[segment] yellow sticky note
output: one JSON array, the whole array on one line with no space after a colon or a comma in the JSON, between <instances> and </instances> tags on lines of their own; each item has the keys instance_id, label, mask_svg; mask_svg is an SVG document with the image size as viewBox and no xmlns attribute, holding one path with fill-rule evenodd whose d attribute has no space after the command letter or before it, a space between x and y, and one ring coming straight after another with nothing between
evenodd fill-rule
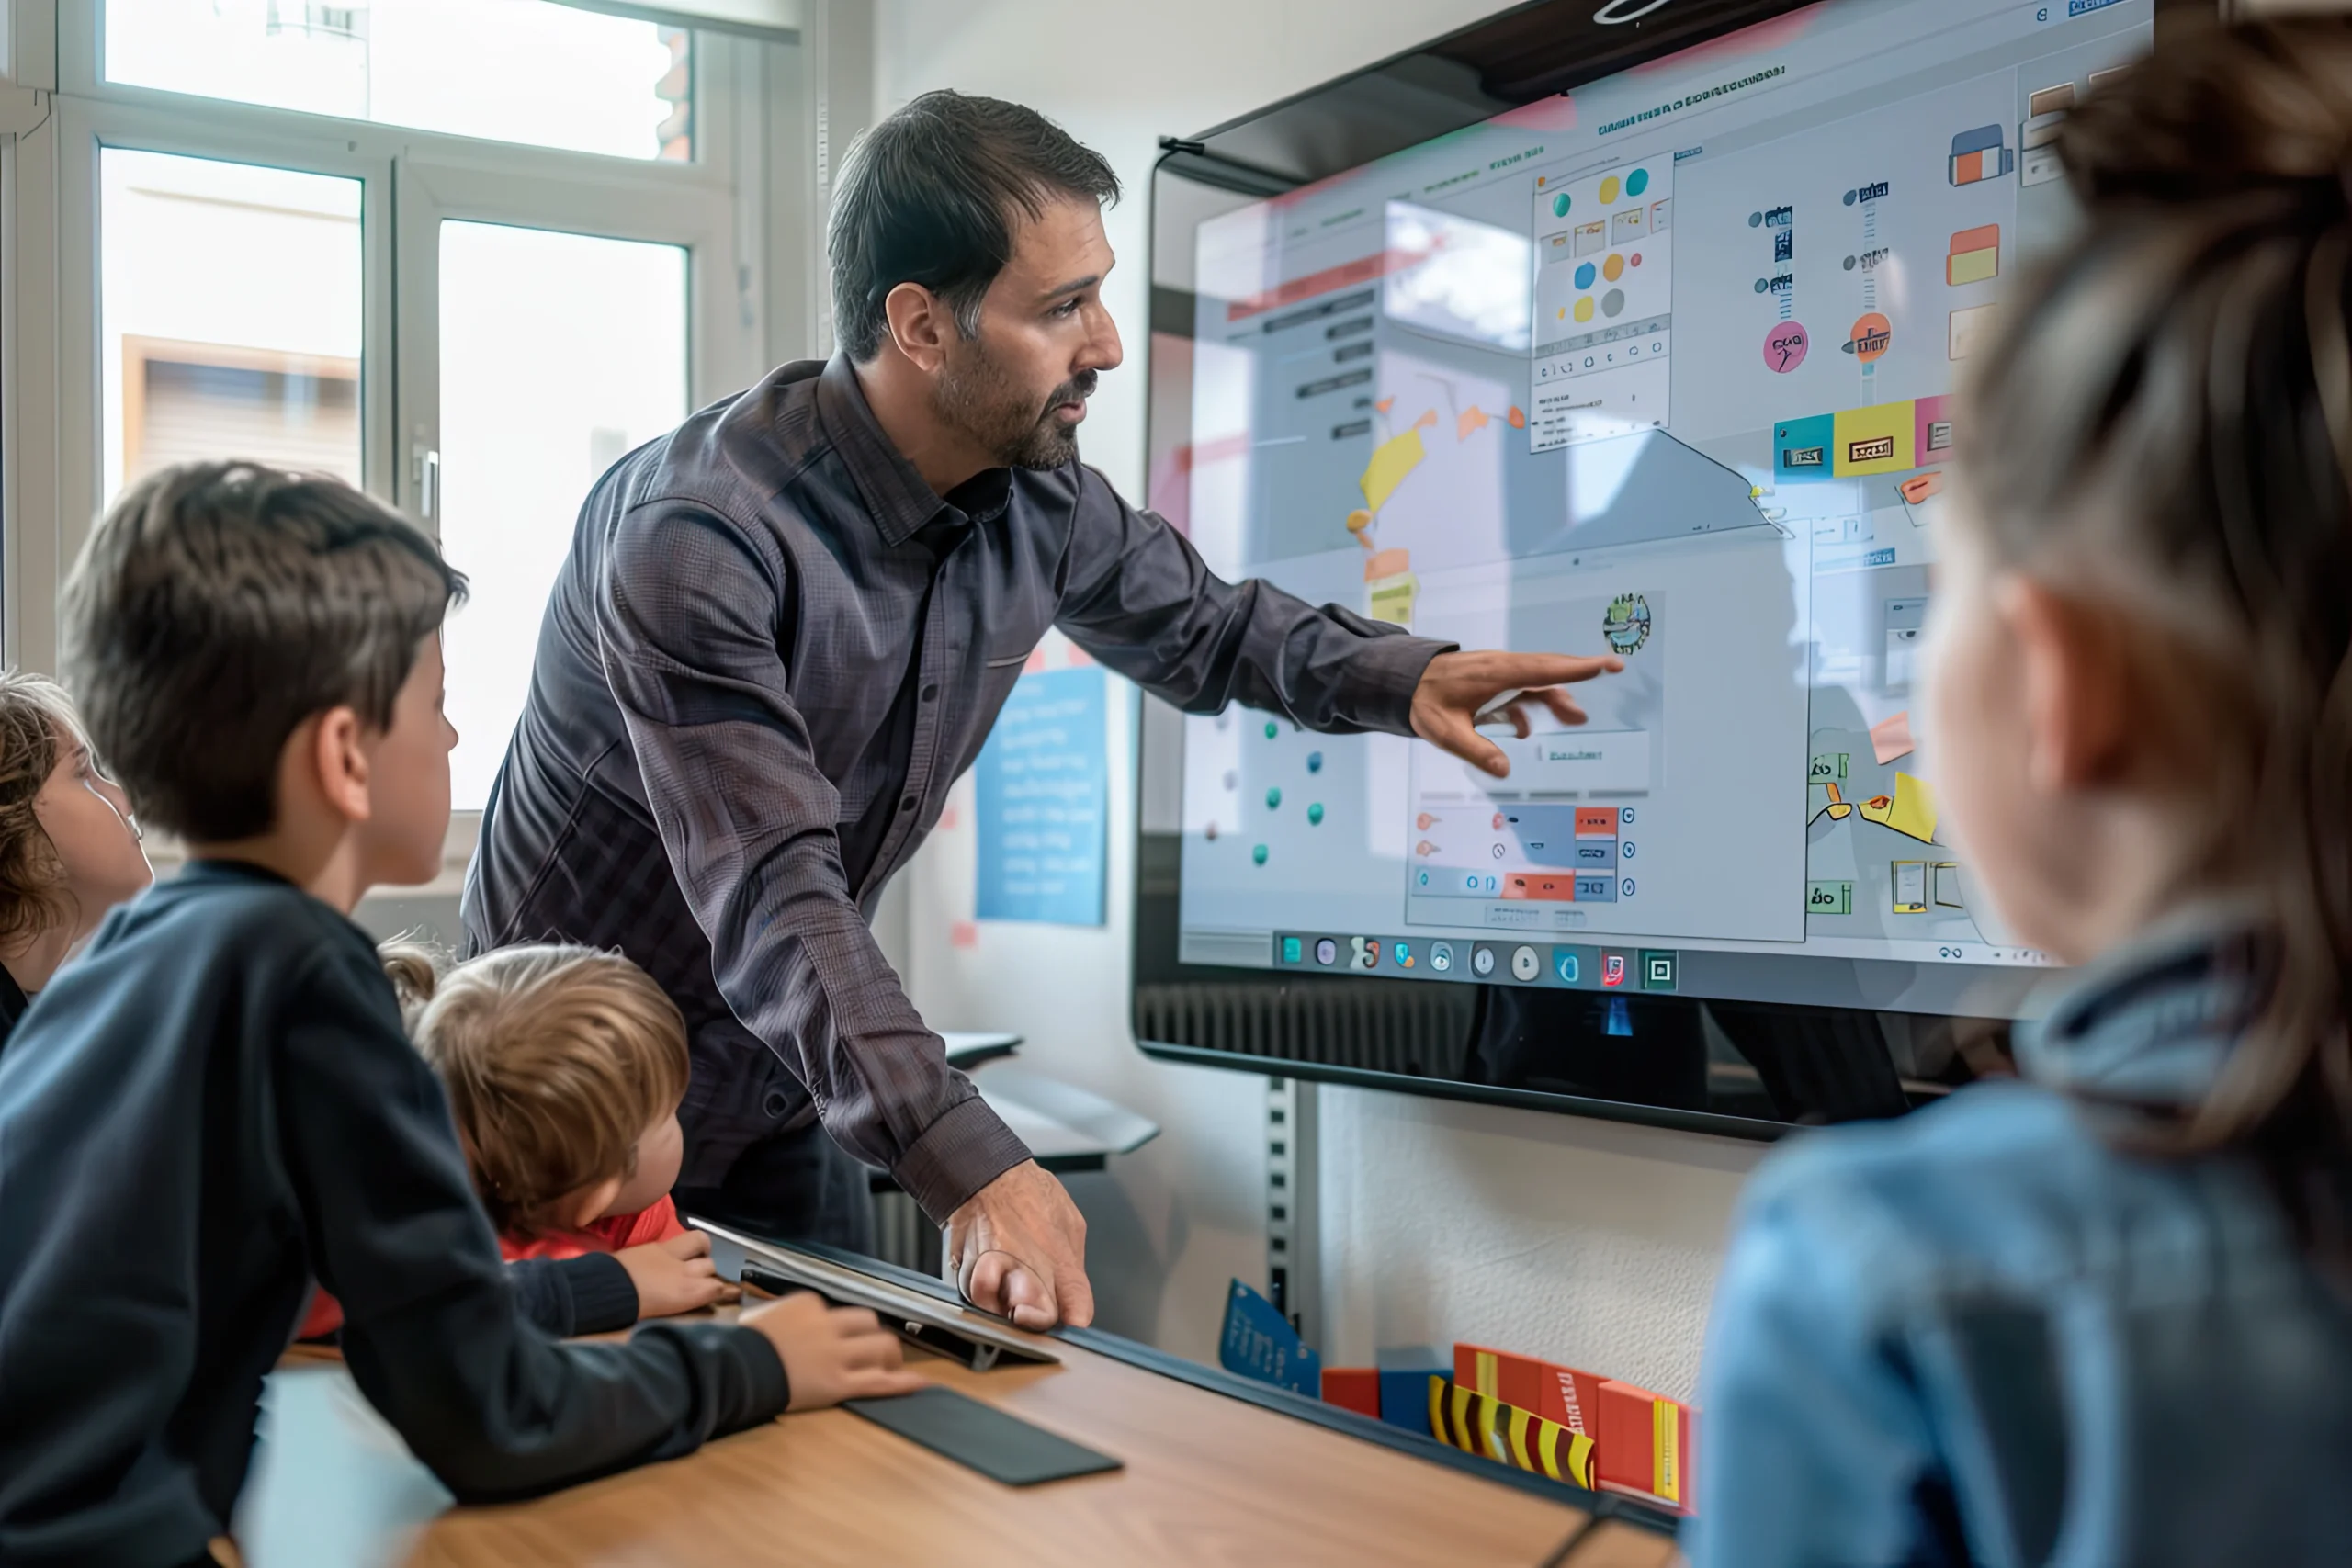
<instances>
[{"instance_id":1,"label":"yellow sticky note","mask_svg":"<svg viewBox=\"0 0 2352 1568\"><path fill-rule=\"evenodd\" d=\"M1860 810L1864 818L1925 842L1933 842L1938 818L1938 809L1931 786L1923 779L1897 771L1894 795L1875 796L1860 803Z\"/></svg>"},{"instance_id":2,"label":"yellow sticky note","mask_svg":"<svg viewBox=\"0 0 2352 1568\"><path fill-rule=\"evenodd\" d=\"M1361 486L1369 508L1376 513L1402 480L1422 462L1426 452L1417 426L1384 443L1374 451L1362 478Z\"/></svg>"},{"instance_id":3,"label":"yellow sticky note","mask_svg":"<svg viewBox=\"0 0 2352 1568\"><path fill-rule=\"evenodd\" d=\"M1908 469L1916 466L1916 403L1906 400L1839 412L1834 416L1833 472L1837 478L1858 477Z\"/></svg>"}]
</instances>

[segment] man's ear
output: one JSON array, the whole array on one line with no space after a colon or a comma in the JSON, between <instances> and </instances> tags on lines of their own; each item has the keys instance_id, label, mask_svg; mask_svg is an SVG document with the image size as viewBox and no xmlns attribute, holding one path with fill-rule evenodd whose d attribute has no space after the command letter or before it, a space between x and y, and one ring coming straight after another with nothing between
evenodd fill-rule
<instances>
[{"instance_id":1,"label":"man's ear","mask_svg":"<svg viewBox=\"0 0 2352 1568\"><path fill-rule=\"evenodd\" d=\"M1995 604L2018 661L2028 746L2028 784L2039 793L2052 795L2111 784L2128 766L2132 716L2128 662L2113 620L2096 606L2055 592L2026 576L2011 573L1995 586Z\"/></svg>"},{"instance_id":2,"label":"man's ear","mask_svg":"<svg viewBox=\"0 0 2352 1568\"><path fill-rule=\"evenodd\" d=\"M309 722L311 728L306 750L309 767L323 799L339 815L352 822L368 820L372 815L370 760L363 745L364 726L356 710L345 705L329 710Z\"/></svg>"},{"instance_id":3,"label":"man's ear","mask_svg":"<svg viewBox=\"0 0 2352 1568\"><path fill-rule=\"evenodd\" d=\"M935 373L943 364L952 338L961 334L945 302L923 286L904 281L892 288L884 304L890 337L900 354L926 374Z\"/></svg>"}]
</instances>

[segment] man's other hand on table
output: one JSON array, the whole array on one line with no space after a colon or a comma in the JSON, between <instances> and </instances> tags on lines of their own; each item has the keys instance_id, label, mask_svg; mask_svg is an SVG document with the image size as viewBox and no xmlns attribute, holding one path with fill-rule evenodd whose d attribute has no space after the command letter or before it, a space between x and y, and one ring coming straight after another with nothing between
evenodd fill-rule
<instances>
[{"instance_id":1,"label":"man's other hand on table","mask_svg":"<svg viewBox=\"0 0 2352 1568\"><path fill-rule=\"evenodd\" d=\"M1042 1332L1060 1324L1081 1327L1091 1322L1094 1303L1084 1268L1085 1222L1059 1181L1031 1160L1002 1172L953 1213L946 1227L944 1256L947 1274L972 1303L1012 1320L1019 1327Z\"/></svg>"}]
</instances>

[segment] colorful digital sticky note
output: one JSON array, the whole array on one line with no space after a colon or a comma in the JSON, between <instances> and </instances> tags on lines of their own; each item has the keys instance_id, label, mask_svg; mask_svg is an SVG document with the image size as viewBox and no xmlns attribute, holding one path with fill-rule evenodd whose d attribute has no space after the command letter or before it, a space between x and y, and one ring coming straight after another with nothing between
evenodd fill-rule
<instances>
[{"instance_id":1,"label":"colorful digital sticky note","mask_svg":"<svg viewBox=\"0 0 2352 1568\"><path fill-rule=\"evenodd\" d=\"M1898 770L1894 795L1878 796L1860 802L1860 810L1864 818L1924 842L1933 842L1939 815L1932 788L1926 781Z\"/></svg>"},{"instance_id":2,"label":"colorful digital sticky note","mask_svg":"<svg viewBox=\"0 0 2352 1568\"><path fill-rule=\"evenodd\" d=\"M1954 400L1949 393L1918 399L1914 401L1916 461L1923 465L1951 458L1954 447L1955 416Z\"/></svg>"},{"instance_id":3,"label":"colorful digital sticky note","mask_svg":"<svg viewBox=\"0 0 2352 1568\"><path fill-rule=\"evenodd\" d=\"M1328 1368L1321 1371L1320 1384L1322 1402L1377 1419L1381 1415L1381 1374L1374 1369L1348 1369Z\"/></svg>"},{"instance_id":4,"label":"colorful digital sticky note","mask_svg":"<svg viewBox=\"0 0 2352 1568\"><path fill-rule=\"evenodd\" d=\"M1228 1292L1219 1349L1219 1363L1225 1370L1253 1380L1293 1390L1312 1398L1320 1395L1319 1357L1304 1344L1294 1326L1270 1302L1238 1280L1234 1280Z\"/></svg>"},{"instance_id":5,"label":"colorful digital sticky note","mask_svg":"<svg viewBox=\"0 0 2352 1568\"><path fill-rule=\"evenodd\" d=\"M1831 445L1835 437L1835 416L1824 414L1782 422L1774 427L1775 476L1780 479L1818 479L1831 478Z\"/></svg>"},{"instance_id":6,"label":"colorful digital sticky note","mask_svg":"<svg viewBox=\"0 0 2352 1568\"><path fill-rule=\"evenodd\" d=\"M2004 145L2001 126L1992 123L1960 132L1951 139L1948 178L1952 186L1960 186L2008 175L2014 166L2011 152Z\"/></svg>"},{"instance_id":7,"label":"colorful digital sticky note","mask_svg":"<svg viewBox=\"0 0 2352 1568\"><path fill-rule=\"evenodd\" d=\"M1953 233L1950 238L1946 267L1948 285L1957 287L1985 281L1997 276L2000 236L1998 224L1988 224Z\"/></svg>"},{"instance_id":8,"label":"colorful digital sticky note","mask_svg":"<svg viewBox=\"0 0 2352 1568\"><path fill-rule=\"evenodd\" d=\"M1861 477L1905 470L1917 466L1915 456L1916 423L1914 403L1906 400L1839 412L1834 416L1831 472L1838 478Z\"/></svg>"},{"instance_id":9,"label":"colorful digital sticky note","mask_svg":"<svg viewBox=\"0 0 2352 1568\"><path fill-rule=\"evenodd\" d=\"M1888 764L1916 750L1908 709L1874 725L1870 731L1875 761L1882 766Z\"/></svg>"},{"instance_id":10,"label":"colorful digital sticky note","mask_svg":"<svg viewBox=\"0 0 2352 1568\"><path fill-rule=\"evenodd\" d=\"M1988 304L1950 312L1948 327L1948 357L1954 362L1966 358L1984 339L1997 321L1998 304Z\"/></svg>"},{"instance_id":11,"label":"colorful digital sticky note","mask_svg":"<svg viewBox=\"0 0 2352 1568\"><path fill-rule=\"evenodd\" d=\"M1426 453L1418 425L1375 447L1359 482L1369 509L1376 513L1401 482L1423 461Z\"/></svg>"}]
</instances>

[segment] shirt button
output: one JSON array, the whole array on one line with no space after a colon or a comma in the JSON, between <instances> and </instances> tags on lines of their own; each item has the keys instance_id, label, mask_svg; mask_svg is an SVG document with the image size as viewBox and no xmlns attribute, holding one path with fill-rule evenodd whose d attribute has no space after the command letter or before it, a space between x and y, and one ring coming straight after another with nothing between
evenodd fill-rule
<instances>
[{"instance_id":1,"label":"shirt button","mask_svg":"<svg viewBox=\"0 0 2352 1568\"><path fill-rule=\"evenodd\" d=\"M936 683L924 685L922 691L921 695L922 700L927 702L936 700L939 689Z\"/></svg>"},{"instance_id":2,"label":"shirt button","mask_svg":"<svg viewBox=\"0 0 2352 1568\"><path fill-rule=\"evenodd\" d=\"M899 809L903 812L912 811L918 804L916 795L910 795L902 798Z\"/></svg>"}]
</instances>

